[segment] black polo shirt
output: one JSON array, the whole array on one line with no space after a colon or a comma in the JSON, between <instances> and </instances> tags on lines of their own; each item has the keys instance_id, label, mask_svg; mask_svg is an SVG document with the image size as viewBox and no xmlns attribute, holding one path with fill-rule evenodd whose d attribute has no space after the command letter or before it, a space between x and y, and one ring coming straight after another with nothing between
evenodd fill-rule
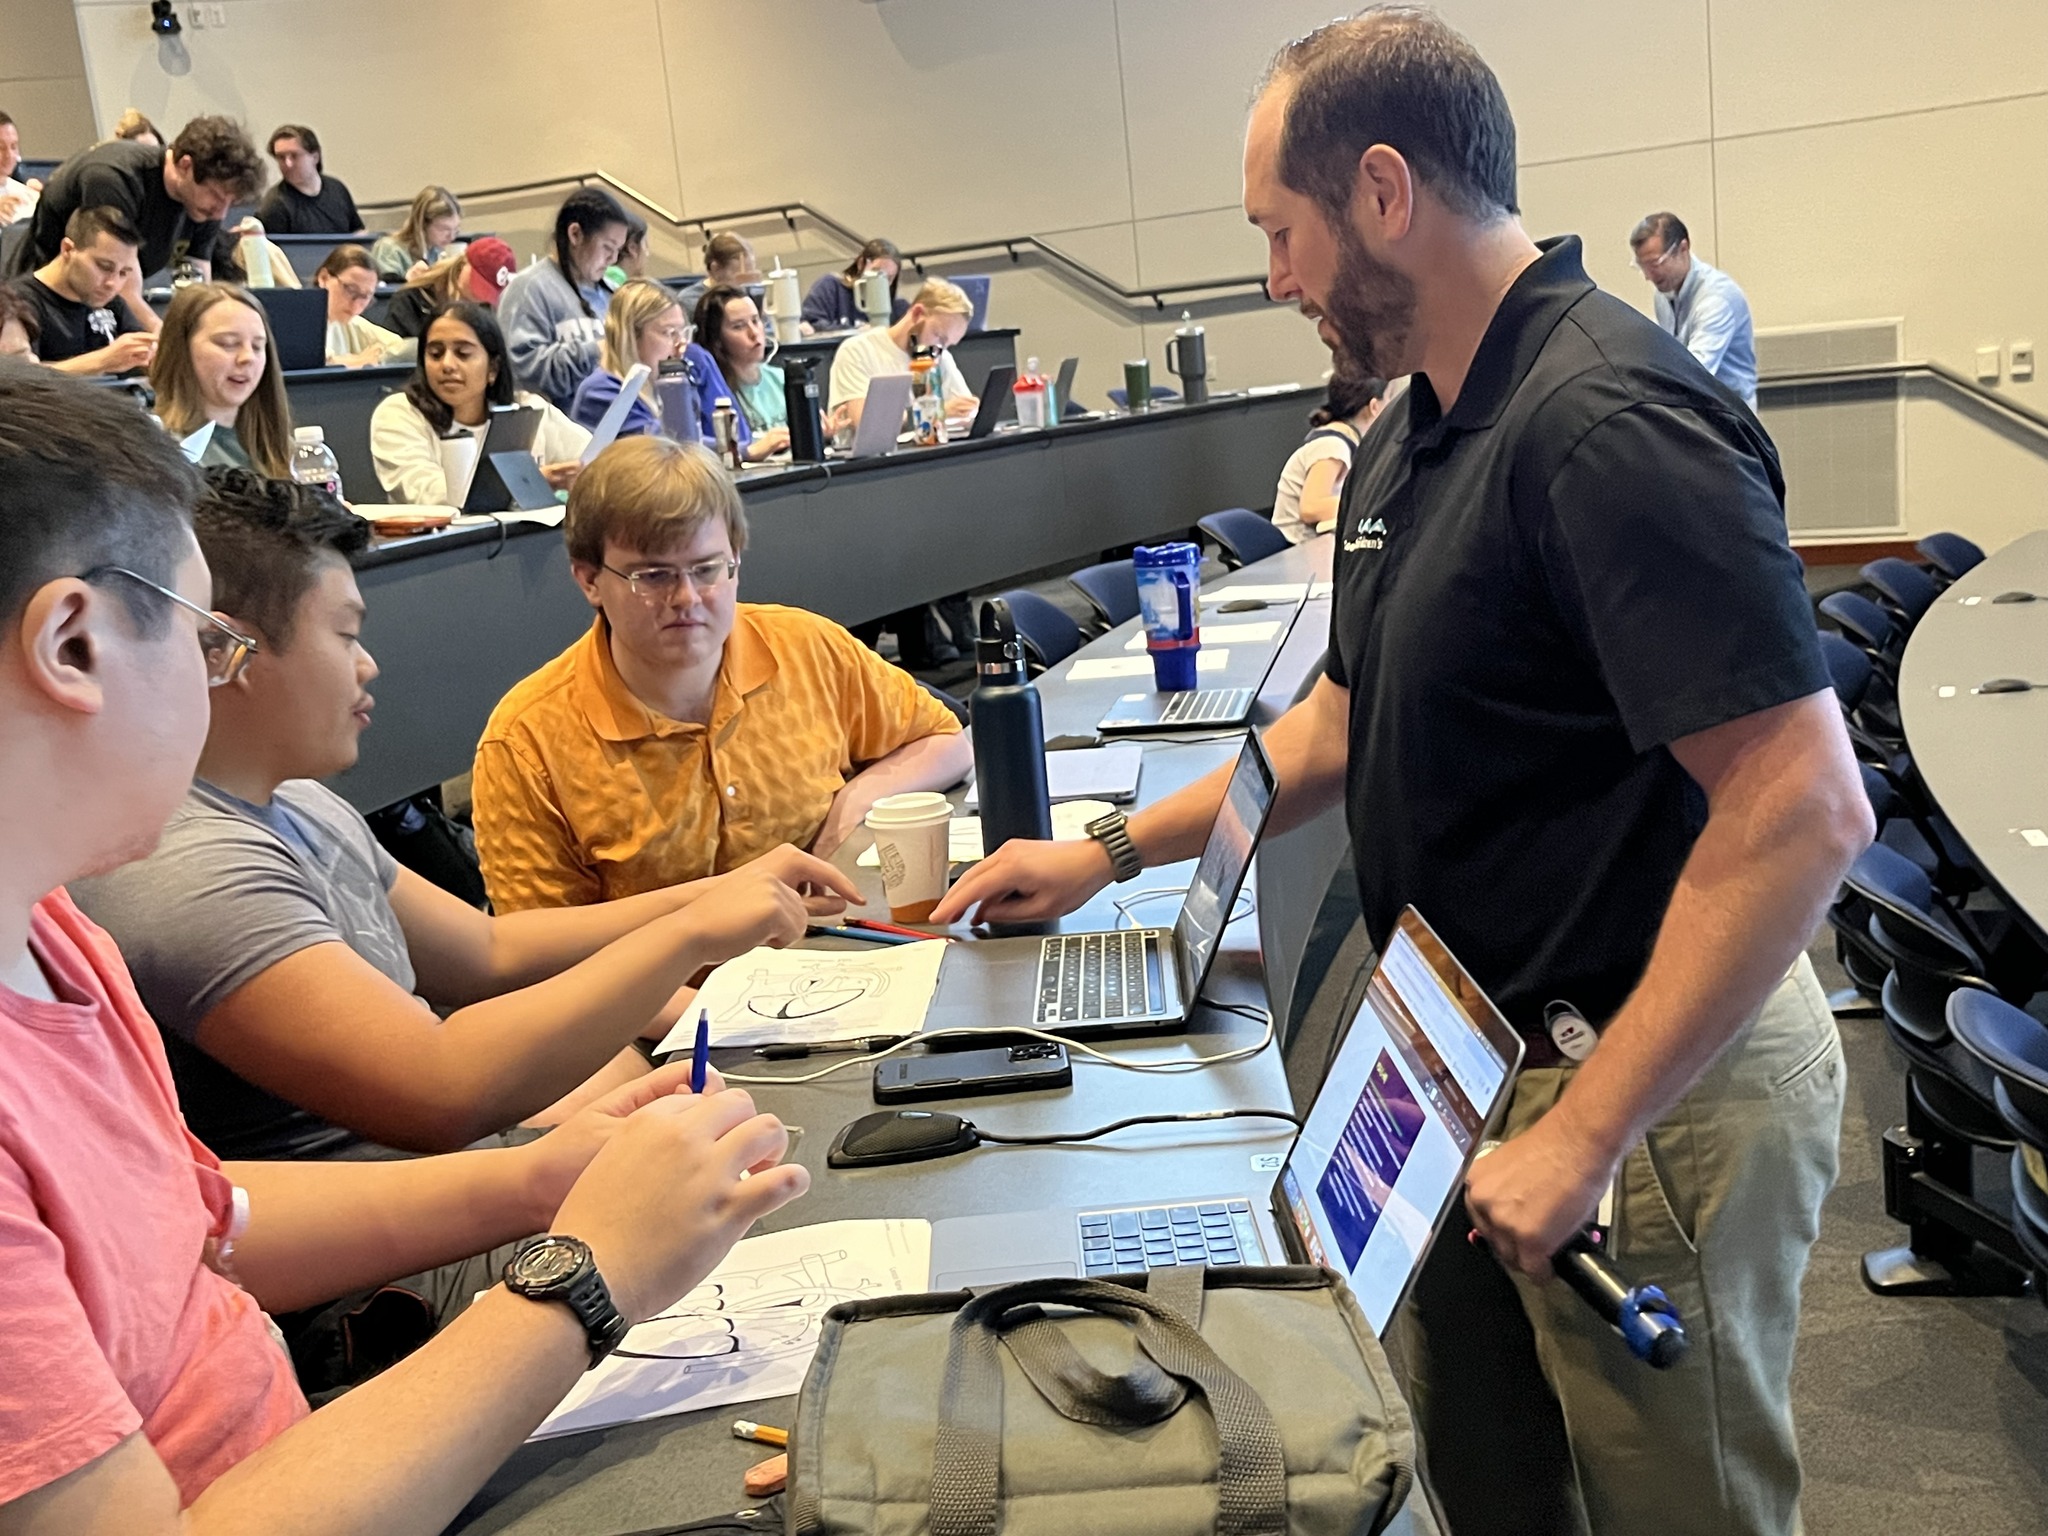
<instances>
[{"instance_id":1,"label":"black polo shirt","mask_svg":"<svg viewBox=\"0 0 2048 1536\"><path fill-rule=\"evenodd\" d=\"M219 229L218 221L194 222L163 185L164 149L117 139L72 156L53 173L34 213L30 238L18 246L12 268L14 274L35 270L57 256L70 215L83 206L113 206L128 216L141 237L139 266L145 278L164 270L188 252L194 259L207 260Z\"/></svg>"},{"instance_id":2,"label":"black polo shirt","mask_svg":"<svg viewBox=\"0 0 2048 1536\"><path fill-rule=\"evenodd\" d=\"M1347 810L1367 930L1383 945L1403 905L1414 904L1517 1027L1541 1041L1544 1004L1562 998L1603 1024L1638 982L1683 862L1705 819L1705 797L1667 749L1674 740L1828 687L1798 560L1788 547L1779 459L1758 420L1667 333L1586 278L1576 237L1549 242L1503 298L1448 414L1423 374L1360 448L1339 514L1330 680L1350 690Z\"/></svg>"}]
</instances>

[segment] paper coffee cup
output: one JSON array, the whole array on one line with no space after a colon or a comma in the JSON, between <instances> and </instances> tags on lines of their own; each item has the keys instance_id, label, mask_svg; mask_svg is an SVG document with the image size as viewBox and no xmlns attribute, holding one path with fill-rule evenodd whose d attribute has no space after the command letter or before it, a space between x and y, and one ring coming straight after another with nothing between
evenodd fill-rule
<instances>
[{"instance_id":1,"label":"paper coffee cup","mask_svg":"<svg viewBox=\"0 0 2048 1536\"><path fill-rule=\"evenodd\" d=\"M945 795L934 792L915 792L882 797L873 804L864 821L873 834L891 917L900 922L919 923L927 921L946 889L949 866L948 850L952 806Z\"/></svg>"}]
</instances>

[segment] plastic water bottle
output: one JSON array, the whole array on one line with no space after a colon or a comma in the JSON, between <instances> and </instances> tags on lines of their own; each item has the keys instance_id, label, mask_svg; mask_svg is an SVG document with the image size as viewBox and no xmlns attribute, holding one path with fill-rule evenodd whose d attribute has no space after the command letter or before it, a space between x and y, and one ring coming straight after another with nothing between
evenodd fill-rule
<instances>
[{"instance_id":1,"label":"plastic water bottle","mask_svg":"<svg viewBox=\"0 0 2048 1536\"><path fill-rule=\"evenodd\" d=\"M337 459L325 444L323 427L316 425L300 426L294 430L290 470L292 479L298 484L318 487L337 497L341 495L341 476Z\"/></svg>"},{"instance_id":2,"label":"plastic water bottle","mask_svg":"<svg viewBox=\"0 0 2048 1536\"><path fill-rule=\"evenodd\" d=\"M993 852L1009 839L1052 839L1041 699L1027 675L1023 648L1007 603L998 597L981 606L977 650L978 685L969 702L977 789L986 851Z\"/></svg>"},{"instance_id":3,"label":"plastic water bottle","mask_svg":"<svg viewBox=\"0 0 2048 1536\"><path fill-rule=\"evenodd\" d=\"M1040 371L1040 360L1036 356L1028 357L1025 372L1017 377L1012 388L1018 426L1025 429L1042 428L1050 425L1048 384Z\"/></svg>"}]
</instances>

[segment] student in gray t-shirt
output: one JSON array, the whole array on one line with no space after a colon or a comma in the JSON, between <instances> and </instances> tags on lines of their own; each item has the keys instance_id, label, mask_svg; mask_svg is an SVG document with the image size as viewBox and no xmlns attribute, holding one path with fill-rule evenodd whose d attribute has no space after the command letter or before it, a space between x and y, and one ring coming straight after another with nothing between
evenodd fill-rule
<instances>
[{"instance_id":1,"label":"student in gray t-shirt","mask_svg":"<svg viewBox=\"0 0 2048 1536\"><path fill-rule=\"evenodd\" d=\"M760 945L799 938L809 911L836 910L859 890L832 866L787 847L728 875L602 905L490 918L393 862L352 807L314 781L353 764L377 669L358 640L365 609L346 557L362 546L365 525L326 494L238 470L212 472L213 491L194 519L214 579L216 607L259 645L240 677L217 690L198 782L150 857L74 887L80 905L115 936L169 1049L192 1130L222 1156L284 1158L453 1150L524 1121L550 1122L646 1066L631 1044L698 969Z\"/></svg>"}]
</instances>

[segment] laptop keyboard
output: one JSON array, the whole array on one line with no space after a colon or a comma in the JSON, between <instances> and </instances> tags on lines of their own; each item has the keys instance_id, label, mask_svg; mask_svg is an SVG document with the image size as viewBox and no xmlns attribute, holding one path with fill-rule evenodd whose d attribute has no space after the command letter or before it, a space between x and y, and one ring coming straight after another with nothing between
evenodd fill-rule
<instances>
[{"instance_id":1,"label":"laptop keyboard","mask_svg":"<svg viewBox=\"0 0 2048 1536\"><path fill-rule=\"evenodd\" d=\"M1085 1273L1091 1277L1187 1265L1233 1265L1261 1262L1265 1255L1248 1201L1231 1200L1082 1214L1077 1218Z\"/></svg>"},{"instance_id":2,"label":"laptop keyboard","mask_svg":"<svg viewBox=\"0 0 2048 1536\"><path fill-rule=\"evenodd\" d=\"M1086 1022L1148 1017L1162 1011L1163 995L1153 931L1131 930L1050 937L1042 942L1039 976L1039 1023Z\"/></svg>"},{"instance_id":3,"label":"laptop keyboard","mask_svg":"<svg viewBox=\"0 0 2048 1536\"><path fill-rule=\"evenodd\" d=\"M1253 690L1249 688L1205 689L1175 694L1160 715L1161 724L1201 724L1234 721L1244 715L1251 705Z\"/></svg>"}]
</instances>

